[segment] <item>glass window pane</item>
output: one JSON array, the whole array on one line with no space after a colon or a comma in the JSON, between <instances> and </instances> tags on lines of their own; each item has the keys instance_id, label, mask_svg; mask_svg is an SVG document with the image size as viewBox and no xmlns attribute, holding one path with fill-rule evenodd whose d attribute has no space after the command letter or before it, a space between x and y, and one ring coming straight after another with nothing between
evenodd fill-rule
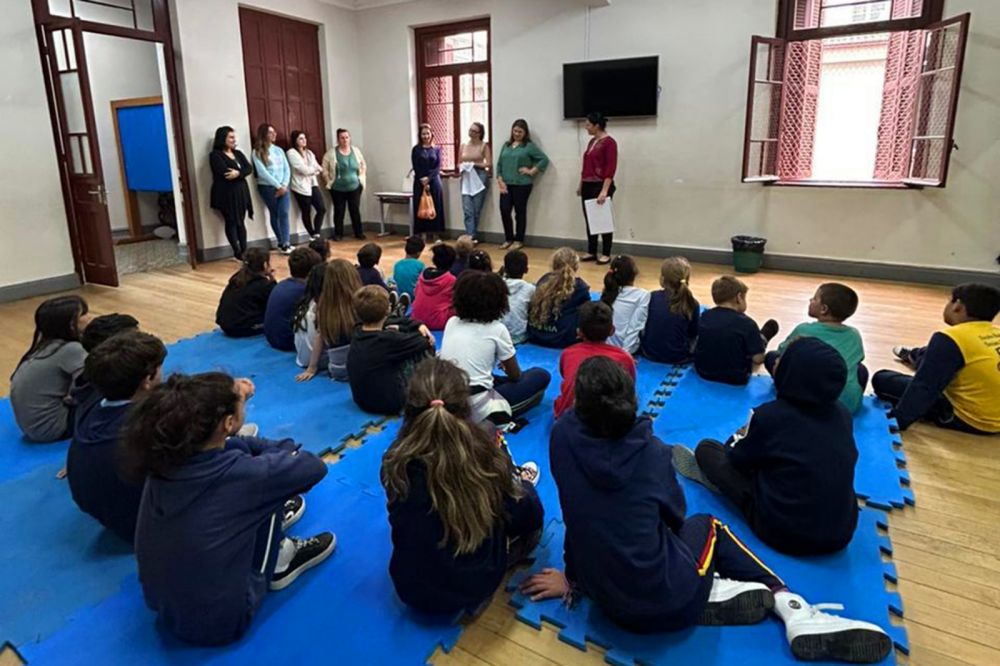
<instances>
[{"instance_id":1,"label":"glass window pane","mask_svg":"<svg viewBox=\"0 0 1000 666\"><path fill-rule=\"evenodd\" d=\"M473 38L471 33L461 33L459 34L451 35L444 37L444 49L448 50L467 49L472 47Z\"/></svg>"},{"instance_id":2,"label":"glass window pane","mask_svg":"<svg viewBox=\"0 0 1000 666\"><path fill-rule=\"evenodd\" d=\"M474 75L473 99L476 101L485 101L489 99L489 73L478 73Z\"/></svg>"},{"instance_id":3,"label":"glass window pane","mask_svg":"<svg viewBox=\"0 0 1000 666\"><path fill-rule=\"evenodd\" d=\"M93 173L93 166L91 160L91 155L89 143L89 137L86 135L80 135L78 139L82 156L82 163L83 173L89 174Z\"/></svg>"},{"instance_id":4,"label":"glass window pane","mask_svg":"<svg viewBox=\"0 0 1000 666\"><path fill-rule=\"evenodd\" d=\"M71 16L71 0L49 0L48 5L50 13L55 16L60 16L67 17Z\"/></svg>"},{"instance_id":5,"label":"glass window pane","mask_svg":"<svg viewBox=\"0 0 1000 666\"><path fill-rule=\"evenodd\" d=\"M121 27L134 27L134 18L130 2L119 0L101 0L102 4L95 4L87 2L76 2L74 6L77 17L88 21Z\"/></svg>"},{"instance_id":6,"label":"glass window pane","mask_svg":"<svg viewBox=\"0 0 1000 666\"><path fill-rule=\"evenodd\" d=\"M474 56L473 60L476 62L485 62L488 58L488 31L483 30L473 33L473 46Z\"/></svg>"},{"instance_id":7,"label":"glass window pane","mask_svg":"<svg viewBox=\"0 0 1000 666\"><path fill-rule=\"evenodd\" d=\"M57 71L64 71L70 68L67 57L66 44L66 34L71 31L57 31L50 34L51 46L55 56L55 66ZM71 32L68 37L72 38Z\"/></svg>"},{"instance_id":8,"label":"glass window pane","mask_svg":"<svg viewBox=\"0 0 1000 666\"><path fill-rule=\"evenodd\" d=\"M440 54L441 64L460 64L472 62L472 50L471 49L449 50L444 51Z\"/></svg>"},{"instance_id":9,"label":"glass window pane","mask_svg":"<svg viewBox=\"0 0 1000 666\"><path fill-rule=\"evenodd\" d=\"M464 74L459 76L459 102L469 102L474 100L473 91L473 74Z\"/></svg>"},{"instance_id":10,"label":"glass window pane","mask_svg":"<svg viewBox=\"0 0 1000 666\"><path fill-rule=\"evenodd\" d=\"M822 7L820 23L821 27L827 27L867 23L891 19L892 0L874 0L859 5L856 0L825 0Z\"/></svg>"},{"instance_id":11,"label":"glass window pane","mask_svg":"<svg viewBox=\"0 0 1000 666\"><path fill-rule=\"evenodd\" d=\"M442 47L442 42L441 38L429 38L424 43L424 57L426 66L436 66L440 64L440 58L439 53Z\"/></svg>"},{"instance_id":12,"label":"glass window pane","mask_svg":"<svg viewBox=\"0 0 1000 666\"><path fill-rule=\"evenodd\" d=\"M484 102L469 102L460 104L460 125L465 132L473 122L480 122L489 132L488 113L488 105ZM490 141L489 136L485 136L483 140Z\"/></svg>"},{"instance_id":13,"label":"glass window pane","mask_svg":"<svg viewBox=\"0 0 1000 666\"><path fill-rule=\"evenodd\" d=\"M74 174L83 174L87 172L84 169L83 161L78 140L78 137L74 136L70 138L70 165L71 169Z\"/></svg>"},{"instance_id":14,"label":"glass window pane","mask_svg":"<svg viewBox=\"0 0 1000 666\"><path fill-rule=\"evenodd\" d=\"M77 71L59 74L60 91L62 96L66 122L65 131L70 133L87 131L82 96L79 79Z\"/></svg>"},{"instance_id":15,"label":"glass window pane","mask_svg":"<svg viewBox=\"0 0 1000 666\"><path fill-rule=\"evenodd\" d=\"M73 31L68 29L63 31L67 50L66 54L68 69L77 69L77 61L75 49L75 37Z\"/></svg>"}]
</instances>

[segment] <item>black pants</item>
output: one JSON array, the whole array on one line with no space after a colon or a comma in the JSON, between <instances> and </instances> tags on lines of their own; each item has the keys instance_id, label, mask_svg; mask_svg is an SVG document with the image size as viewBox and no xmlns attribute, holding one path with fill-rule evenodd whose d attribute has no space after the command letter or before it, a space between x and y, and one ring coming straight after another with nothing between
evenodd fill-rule
<instances>
[{"instance_id":1,"label":"black pants","mask_svg":"<svg viewBox=\"0 0 1000 666\"><path fill-rule=\"evenodd\" d=\"M501 193L499 204L506 242L524 242L527 224L527 203L533 187L532 185L506 185L507 193ZM516 232L514 222L514 216L516 216Z\"/></svg>"},{"instance_id":2,"label":"black pants","mask_svg":"<svg viewBox=\"0 0 1000 666\"><path fill-rule=\"evenodd\" d=\"M307 232L311 236L320 235L326 210L325 204L319 187L314 186L310 195L301 194L297 192L293 192L294 197L300 210L303 224ZM315 210L315 216L311 221L310 216L310 209Z\"/></svg>"},{"instance_id":3,"label":"black pants","mask_svg":"<svg viewBox=\"0 0 1000 666\"><path fill-rule=\"evenodd\" d=\"M363 232L360 209L360 203L363 187L359 186L355 191L345 192L330 189L334 207L334 238L338 239L343 236L345 214L345 210L349 210L354 236L358 238L363 237Z\"/></svg>"},{"instance_id":4,"label":"black pants","mask_svg":"<svg viewBox=\"0 0 1000 666\"><path fill-rule=\"evenodd\" d=\"M227 240L231 246L235 258L242 260L247 247L247 234L244 217L238 217L234 215L226 213L222 213L225 225L225 233Z\"/></svg>"},{"instance_id":5,"label":"black pants","mask_svg":"<svg viewBox=\"0 0 1000 666\"><path fill-rule=\"evenodd\" d=\"M585 181L581 183L581 203L583 207L585 221L587 221L585 201L593 199L596 199L600 193L603 187L603 181L597 182ZM610 257L613 241L613 233L606 233L600 235L602 243L602 255ZM597 255L598 245L598 235L594 235L590 233L589 222L587 222L588 251L590 255ZM608 192L608 198L612 199L616 190L616 186L612 183Z\"/></svg>"},{"instance_id":6,"label":"black pants","mask_svg":"<svg viewBox=\"0 0 1000 666\"><path fill-rule=\"evenodd\" d=\"M695 450L695 454L698 465L707 479L715 485L725 497L735 504L747 519L748 524L754 525L754 508L755 504L752 479L741 471L732 466L725 447L722 443L711 439L701 440Z\"/></svg>"},{"instance_id":7,"label":"black pants","mask_svg":"<svg viewBox=\"0 0 1000 666\"><path fill-rule=\"evenodd\" d=\"M895 407L900 400L914 378L910 375L890 370L879 370L872 378L872 386L877 397ZM923 418L940 427L967 433L984 435L991 434L982 431L966 423L954 413L954 408L945 396L941 394Z\"/></svg>"},{"instance_id":8,"label":"black pants","mask_svg":"<svg viewBox=\"0 0 1000 666\"><path fill-rule=\"evenodd\" d=\"M773 377L776 365L781 353L777 351L770 351L765 354L764 366L768 373ZM863 391L867 388L870 374L868 369L863 363L859 363L857 370L857 379Z\"/></svg>"}]
</instances>

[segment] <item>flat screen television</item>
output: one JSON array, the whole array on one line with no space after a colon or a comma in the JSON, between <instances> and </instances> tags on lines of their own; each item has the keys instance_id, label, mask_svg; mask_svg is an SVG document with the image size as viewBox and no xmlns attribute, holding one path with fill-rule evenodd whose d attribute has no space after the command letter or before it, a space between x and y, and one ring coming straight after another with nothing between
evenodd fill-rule
<instances>
[{"instance_id":1,"label":"flat screen television","mask_svg":"<svg viewBox=\"0 0 1000 666\"><path fill-rule=\"evenodd\" d=\"M658 91L658 56L563 64L564 102L564 119L581 119L591 112L599 112L608 117L636 117L657 115Z\"/></svg>"}]
</instances>

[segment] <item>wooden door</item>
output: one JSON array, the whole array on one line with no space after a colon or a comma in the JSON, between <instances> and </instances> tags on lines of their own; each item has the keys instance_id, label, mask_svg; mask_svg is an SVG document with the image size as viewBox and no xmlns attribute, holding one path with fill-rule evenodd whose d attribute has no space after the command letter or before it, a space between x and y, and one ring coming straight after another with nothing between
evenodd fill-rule
<instances>
[{"instance_id":1,"label":"wooden door","mask_svg":"<svg viewBox=\"0 0 1000 666\"><path fill-rule=\"evenodd\" d=\"M60 143L57 148L61 171L68 186L68 213L79 267L86 282L114 286L119 284L98 143L84 48L79 21L54 21L43 27L47 70L54 96Z\"/></svg>"}]
</instances>

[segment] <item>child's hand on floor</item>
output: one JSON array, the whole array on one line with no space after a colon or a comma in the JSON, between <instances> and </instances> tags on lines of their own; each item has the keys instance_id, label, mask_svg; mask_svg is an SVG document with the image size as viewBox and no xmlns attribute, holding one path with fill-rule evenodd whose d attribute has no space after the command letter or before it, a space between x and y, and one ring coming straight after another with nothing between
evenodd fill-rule
<instances>
[{"instance_id":1,"label":"child's hand on floor","mask_svg":"<svg viewBox=\"0 0 1000 666\"><path fill-rule=\"evenodd\" d=\"M251 399L255 394L255 385L249 378L237 378L234 383L236 391L243 397L244 401Z\"/></svg>"},{"instance_id":2,"label":"child's hand on floor","mask_svg":"<svg viewBox=\"0 0 1000 666\"><path fill-rule=\"evenodd\" d=\"M295 378L297 382L307 382L311 380L316 374L317 370L312 368L308 368L299 374Z\"/></svg>"},{"instance_id":3,"label":"child's hand on floor","mask_svg":"<svg viewBox=\"0 0 1000 666\"><path fill-rule=\"evenodd\" d=\"M421 325L418 330L428 341L429 346L433 349L435 347L436 343L433 335L426 325Z\"/></svg>"},{"instance_id":4,"label":"child's hand on floor","mask_svg":"<svg viewBox=\"0 0 1000 666\"><path fill-rule=\"evenodd\" d=\"M534 601L557 598L564 598L568 596L571 589L567 579L562 571L552 568L545 568L540 572L528 578L522 582L519 589L522 593L527 595Z\"/></svg>"}]
</instances>

